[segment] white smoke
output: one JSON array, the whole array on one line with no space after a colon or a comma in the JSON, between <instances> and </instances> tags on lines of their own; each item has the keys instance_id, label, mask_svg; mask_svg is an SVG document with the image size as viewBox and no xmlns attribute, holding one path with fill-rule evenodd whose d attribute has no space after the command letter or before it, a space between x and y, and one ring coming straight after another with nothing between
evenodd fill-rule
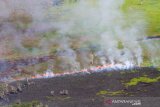
<instances>
[{"instance_id":1,"label":"white smoke","mask_svg":"<svg viewBox=\"0 0 160 107\"><path fill-rule=\"evenodd\" d=\"M62 13L60 17L61 18L56 19L58 20L57 25L59 25L59 33L63 35L70 35L71 37L80 36L84 38L88 38L91 39L87 41L96 39L96 41L90 41L96 44L100 44L107 57L108 57L110 61L114 61L116 60L120 62L124 62L128 60L134 63L135 64L139 65L141 64L143 60L142 55L142 50L140 45L138 41L136 41L140 38L143 38L145 35L145 25L144 21L140 16L139 18L138 13L133 13L129 15L131 16L126 17L124 13L120 9L124 1L125 0L100 0L96 1L96 5L92 5L93 0L86 1L84 0L80 0L75 6L69 7L62 5L60 10L58 14ZM123 46L123 49L118 49L117 47L119 42L121 42ZM82 43L83 45L83 41L81 41ZM122 56L122 52L124 52L123 54Z\"/></svg>"},{"instance_id":2,"label":"white smoke","mask_svg":"<svg viewBox=\"0 0 160 107\"><path fill-rule=\"evenodd\" d=\"M74 0L76 1L64 0L0 0L0 30L0 58L3 59L5 54L14 52L19 55L19 54L26 55L30 54L36 56L42 53L44 54L48 54L52 51L53 45L59 46L56 53L57 59L61 61L57 63L60 68L74 71L90 66L101 64L114 63L124 63L128 61L135 65L141 65L143 62L143 55L144 51L143 46L145 45L147 49L151 56L150 59L153 62L159 58L157 49L159 48L159 45L151 43L148 44L139 42L138 40L146 36L145 31L146 27L146 23L142 12L133 12L126 14L120 9L124 2L124 0ZM29 42L26 47L25 41ZM56 61L54 61L54 66L55 65ZM49 65L53 65L49 63Z\"/></svg>"}]
</instances>

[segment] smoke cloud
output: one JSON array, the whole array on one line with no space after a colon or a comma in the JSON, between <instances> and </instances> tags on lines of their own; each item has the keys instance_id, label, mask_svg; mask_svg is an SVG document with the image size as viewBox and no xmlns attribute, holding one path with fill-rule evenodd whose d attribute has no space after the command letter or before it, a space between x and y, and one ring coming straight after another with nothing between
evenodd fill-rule
<instances>
[{"instance_id":1,"label":"smoke cloud","mask_svg":"<svg viewBox=\"0 0 160 107\"><path fill-rule=\"evenodd\" d=\"M143 13L139 12L131 11L131 13L126 14L120 9L125 0L72 0L74 1L66 0L12 0L1 0L0 3L0 59L8 58L8 56L13 56L13 54L16 56L36 56L42 54L48 55L51 54L57 55L55 61L52 61L54 65L53 69L57 69L69 71L69 70L74 71L91 66L102 65L110 63L125 63L129 60L132 64L141 66L144 60L144 54L149 54L147 58L157 65L157 60L159 63L159 53L158 49L159 47L159 43L147 42L143 42L137 41L142 38L145 38L146 34L145 34L147 25ZM52 66L51 62L49 62L48 66Z\"/></svg>"}]
</instances>

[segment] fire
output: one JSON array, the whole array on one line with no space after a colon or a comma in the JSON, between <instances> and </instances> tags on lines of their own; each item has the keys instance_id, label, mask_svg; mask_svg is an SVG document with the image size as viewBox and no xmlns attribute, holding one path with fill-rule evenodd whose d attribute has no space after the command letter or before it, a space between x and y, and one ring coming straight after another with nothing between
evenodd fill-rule
<instances>
[{"instance_id":1,"label":"fire","mask_svg":"<svg viewBox=\"0 0 160 107\"><path fill-rule=\"evenodd\" d=\"M43 74L37 74L34 76L32 76L32 79L41 78L50 78L60 76L66 75L70 75L78 73L89 73L96 72L100 72L104 70L109 71L113 70L117 70L130 69L134 67L134 64L130 63L132 62L127 61L123 64L117 64L111 63L113 64L107 64L100 66L95 67L93 66L89 68L90 69L85 68L79 71L66 72L62 73L58 73L56 74L51 71L52 70L48 70Z\"/></svg>"},{"instance_id":2,"label":"fire","mask_svg":"<svg viewBox=\"0 0 160 107\"><path fill-rule=\"evenodd\" d=\"M62 73L54 73L54 72L50 70L46 70L45 73L41 74L37 74L33 76L27 78L32 79L37 79L46 78L50 78L62 76L67 75L72 75L78 73L87 73L85 74L89 73L89 74L93 72L98 72L107 71L118 70L131 69L135 67L136 66L132 63L128 61L126 61L126 62L122 64L122 63L117 64L113 63L109 64L105 64L101 66L98 66L94 67L96 66L91 66L89 69L85 68L79 71L66 72ZM23 80L26 78L12 78L12 81Z\"/></svg>"}]
</instances>

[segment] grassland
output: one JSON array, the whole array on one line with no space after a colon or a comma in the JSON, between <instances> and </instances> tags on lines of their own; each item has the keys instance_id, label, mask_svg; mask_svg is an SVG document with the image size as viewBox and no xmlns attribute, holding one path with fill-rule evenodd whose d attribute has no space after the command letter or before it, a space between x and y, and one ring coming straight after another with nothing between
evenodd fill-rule
<instances>
[{"instance_id":1,"label":"grassland","mask_svg":"<svg viewBox=\"0 0 160 107\"><path fill-rule=\"evenodd\" d=\"M138 10L142 12L144 12L146 21L147 21L148 25L147 30L147 34L151 36L156 35L160 35L160 0L125 0L125 2L123 6L124 7L122 7L125 12L130 12L130 10Z\"/></svg>"},{"instance_id":2,"label":"grassland","mask_svg":"<svg viewBox=\"0 0 160 107\"><path fill-rule=\"evenodd\" d=\"M39 37L37 36L33 38L29 38L25 37L26 38L22 39L21 45L26 49L24 50L26 51L22 52L17 49L12 49L15 51L11 51L9 54L5 54L0 58L4 59L8 59L10 60L19 59L25 57L33 57L46 55L55 54L59 47L58 48L58 43L55 42L59 40L59 36L55 30L46 32L38 34L35 35L39 35ZM122 7L123 10L126 14L131 11L139 12L143 14L144 13L145 18L148 24L147 29L147 33L149 36L160 35L160 0L125 0L125 2ZM17 30L21 31L31 26L29 26L32 22L31 17L25 13L21 14L11 14L10 19L12 24L15 25ZM146 49L145 46L142 46L143 52L143 64L142 62L141 66L153 66L153 63L149 60L152 55L150 54L149 50ZM44 71L48 66L47 62L43 62L45 63L34 65L36 66L28 66L24 69L28 71L32 71L36 70L33 68L37 68L36 71L38 71L40 73ZM73 50L75 50L79 48L85 48L85 45L82 43L80 38L72 38L72 41L69 41ZM41 41L41 39L47 40L48 44L47 48L48 48L47 52L46 49L44 52L44 47L40 46L39 45ZM120 41L119 40L117 47L119 49L123 49L124 47L122 42ZM67 0L65 1L69 3L73 3L77 0ZM57 65L58 65L60 61L59 61L57 57L56 62ZM97 37L95 40L91 40L95 45ZM159 57L156 63L159 65ZM55 39L54 42L50 40L54 38ZM93 45L90 43L86 44L85 42L86 45ZM79 54L77 54L78 59L78 62L80 58L79 57L78 58ZM22 25L19 25L19 19ZM89 0L94 2L97 0ZM156 55L160 53L158 52L157 52ZM59 66L56 66L57 69ZM82 41L84 39L83 37ZM10 47L9 50L10 52Z\"/></svg>"}]
</instances>

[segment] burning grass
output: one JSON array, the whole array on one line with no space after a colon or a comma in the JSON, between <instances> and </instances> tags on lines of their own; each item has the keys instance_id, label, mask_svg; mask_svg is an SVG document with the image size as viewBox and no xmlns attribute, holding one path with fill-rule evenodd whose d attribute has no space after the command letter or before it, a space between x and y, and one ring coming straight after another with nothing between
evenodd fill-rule
<instances>
[{"instance_id":1,"label":"burning grass","mask_svg":"<svg viewBox=\"0 0 160 107\"><path fill-rule=\"evenodd\" d=\"M77 71L72 71L66 72L68 71L60 72L53 72L52 70L48 69L48 70L46 69L44 73L37 74L29 76L29 78L33 79L44 78L50 78L60 76L69 75L73 75L79 73L90 73L88 74L95 72L111 71L116 70L114 71L122 70L133 69L135 67L132 63L128 62L124 63L126 64L108 64L100 66L92 66L89 68L84 69ZM21 77L16 80L22 80L25 78ZM110 76L113 74L109 73L108 76Z\"/></svg>"},{"instance_id":2,"label":"burning grass","mask_svg":"<svg viewBox=\"0 0 160 107\"><path fill-rule=\"evenodd\" d=\"M38 77L44 77L49 74L44 71L51 70L51 74L55 74L59 75L64 74L72 74L77 72L102 71L106 68L109 70L117 69L116 70L122 69L131 68L133 67L124 66L126 61L132 62L132 65L139 66L151 66L154 64L149 60L154 60L154 57L160 53L153 54L157 49L153 50L145 51L144 47L136 40L144 34L143 23L137 25L132 22L140 22L137 16L135 19L129 17L132 21L128 23L124 21L125 17L121 12L119 8L121 4L120 2L115 2L111 0L107 2L105 0L101 0L98 7L98 0L90 0L80 4L77 0L69 0L64 2L63 6L58 9L60 10L55 9L56 12L62 12L62 17L55 13L56 17L51 16L51 19L56 19L58 21L57 26L59 27L46 24L49 19L42 14L38 15L38 17L28 11L29 5L28 7L21 10L13 9L8 17L7 21L1 25L6 25L8 22L10 27L5 30L5 36L9 34L7 32L11 32L10 36L13 36L16 41L9 41L10 43L13 42L14 46L7 49L13 48L14 51L9 55L4 56L0 56L1 57L10 59L14 58L30 56L32 57L37 56L40 54L54 55L55 57L54 61L48 62L39 63L32 66L28 66L24 67L25 70L30 72L37 73ZM157 0L153 3L152 1L148 0L144 1L141 5L137 4L139 0L131 1L126 0L123 8L128 10L128 6L134 7L134 6L144 10L147 8L146 12L150 11L149 15L153 18L154 25L159 26L154 22L160 22L154 17L156 16L150 14L152 9L156 11L159 17L157 7L159 4ZM52 9L54 10L53 6L49 6L47 10L44 11L48 14ZM55 20L50 20L50 24L55 24ZM149 5L156 3L158 4L154 7ZM73 3L78 3L72 7L72 6L68 4L75 4ZM37 7L41 8L41 4L37 4ZM12 27L15 31L9 31ZM8 2L8 4L13 5L12 2ZM108 5L109 2L113 6ZM39 11L35 11L35 13L39 13ZM99 13L105 14L101 16ZM43 20L39 20L41 16ZM151 59L150 56L155 56ZM153 33L154 29L150 31ZM86 11L80 11L84 9ZM114 13L109 15L108 13ZM100 20L102 19L106 19L108 20ZM101 24L97 24L101 21ZM63 25L59 25L59 22ZM51 64L52 68L49 67ZM157 28L152 28L157 30ZM114 18L117 20L116 22Z\"/></svg>"}]
</instances>

